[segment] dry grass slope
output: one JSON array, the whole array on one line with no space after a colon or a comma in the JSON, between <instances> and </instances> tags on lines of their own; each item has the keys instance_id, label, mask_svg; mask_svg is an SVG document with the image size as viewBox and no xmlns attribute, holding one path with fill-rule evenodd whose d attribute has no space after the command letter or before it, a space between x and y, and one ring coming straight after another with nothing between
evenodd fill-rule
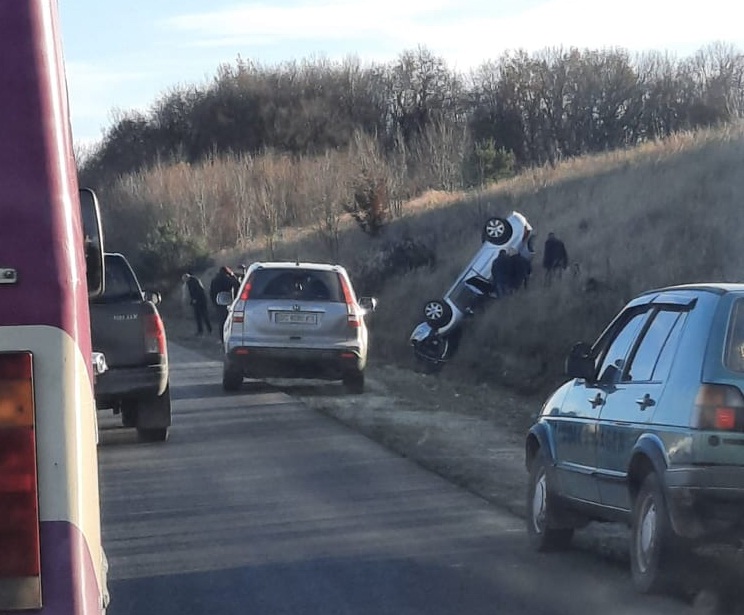
<instances>
[{"instance_id":1,"label":"dry grass slope","mask_svg":"<svg viewBox=\"0 0 744 615\"><path fill-rule=\"evenodd\" d=\"M406 338L420 319L423 301L442 295L479 246L481 226L486 217L518 210L527 215L539 235L531 287L502 301L489 303L481 314L468 323L458 355L445 370L445 374L464 381L502 383L526 393L542 391L560 381L564 356L574 341L594 339L613 314L634 294L653 287L701 281L744 281L744 228L741 211L744 189L744 126L685 134L635 148L567 161L552 168L538 168L479 192L421 199L391 224L381 239L370 239L349 223L341 238L340 259L354 274L384 246L406 236L417 238L436 251L438 264L389 277L379 293L380 305L372 319L374 356L379 360L408 366L412 358ZM540 266L542 242L551 230L566 242L571 261L580 264L581 273L544 288ZM326 259L322 244L309 233L286 238L277 249L279 256ZM258 248L241 256L246 259L262 258Z\"/></svg>"}]
</instances>

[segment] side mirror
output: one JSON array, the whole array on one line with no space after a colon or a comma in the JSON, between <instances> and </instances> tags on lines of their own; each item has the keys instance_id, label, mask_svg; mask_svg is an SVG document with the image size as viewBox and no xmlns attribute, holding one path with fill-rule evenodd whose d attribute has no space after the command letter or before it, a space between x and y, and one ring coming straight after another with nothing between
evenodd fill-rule
<instances>
[{"instance_id":1,"label":"side mirror","mask_svg":"<svg viewBox=\"0 0 744 615\"><path fill-rule=\"evenodd\" d=\"M161 300L161 294L155 291L145 290L143 293L143 297L145 301L148 301L156 305L160 304Z\"/></svg>"},{"instance_id":2,"label":"side mirror","mask_svg":"<svg viewBox=\"0 0 744 615\"><path fill-rule=\"evenodd\" d=\"M569 378L580 378L589 381L593 381L595 374L595 361L589 344L581 342L573 346L566 360L565 367L565 375Z\"/></svg>"},{"instance_id":3,"label":"side mirror","mask_svg":"<svg viewBox=\"0 0 744 615\"><path fill-rule=\"evenodd\" d=\"M365 311L370 312L375 312L377 304L377 299L373 297L360 297L359 302L360 307L362 307Z\"/></svg>"},{"instance_id":4,"label":"side mirror","mask_svg":"<svg viewBox=\"0 0 744 615\"><path fill-rule=\"evenodd\" d=\"M231 292L227 291L220 291L216 297L216 301L217 305L224 306L228 306L232 304L233 300L233 296Z\"/></svg>"},{"instance_id":5,"label":"side mirror","mask_svg":"<svg viewBox=\"0 0 744 615\"><path fill-rule=\"evenodd\" d=\"M96 195L93 191L87 188L81 188L79 192L79 197L83 227L84 246L88 292L89 299L101 296L104 291L104 260L103 235L101 221L100 210Z\"/></svg>"}]
</instances>

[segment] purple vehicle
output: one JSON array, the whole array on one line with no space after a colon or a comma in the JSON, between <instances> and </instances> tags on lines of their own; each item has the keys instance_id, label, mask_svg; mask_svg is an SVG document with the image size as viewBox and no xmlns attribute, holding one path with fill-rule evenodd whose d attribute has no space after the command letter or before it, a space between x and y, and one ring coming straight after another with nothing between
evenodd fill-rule
<instances>
[{"instance_id":1,"label":"purple vehicle","mask_svg":"<svg viewBox=\"0 0 744 615\"><path fill-rule=\"evenodd\" d=\"M0 185L2 220L0 224L0 614L27 611L49 615L85 615L104 612L106 601L105 557L101 546L96 423L88 300L103 291L102 243L97 203L92 191L79 191L74 160L56 2L45 0L13 0L0 2L0 140Z\"/></svg>"}]
</instances>

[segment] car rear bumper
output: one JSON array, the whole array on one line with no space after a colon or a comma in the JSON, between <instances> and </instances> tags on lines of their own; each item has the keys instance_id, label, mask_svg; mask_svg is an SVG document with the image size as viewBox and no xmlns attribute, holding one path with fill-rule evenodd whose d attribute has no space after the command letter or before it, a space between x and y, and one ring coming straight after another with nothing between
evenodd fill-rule
<instances>
[{"instance_id":1,"label":"car rear bumper","mask_svg":"<svg viewBox=\"0 0 744 615\"><path fill-rule=\"evenodd\" d=\"M732 466L703 466L667 470L665 480L670 517L676 533L681 536L692 539L705 538L719 538L723 540L736 540L744 538L744 467Z\"/></svg>"},{"instance_id":2,"label":"car rear bumper","mask_svg":"<svg viewBox=\"0 0 744 615\"><path fill-rule=\"evenodd\" d=\"M126 397L131 398L138 398L163 395L168 382L168 364L155 364L140 367L111 367L103 374L96 378L95 389L96 402L98 407L107 407L116 400Z\"/></svg>"},{"instance_id":3,"label":"car rear bumper","mask_svg":"<svg viewBox=\"0 0 744 615\"><path fill-rule=\"evenodd\" d=\"M239 369L245 377L264 378L303 378L340 379L345 374L356 371L362 371L366 364L366 358L361 355L358 349L349 348L337 349L294 349L239 346L232 349L226 356L227 368L232 369Z\"/></svg>"}]
</instances>

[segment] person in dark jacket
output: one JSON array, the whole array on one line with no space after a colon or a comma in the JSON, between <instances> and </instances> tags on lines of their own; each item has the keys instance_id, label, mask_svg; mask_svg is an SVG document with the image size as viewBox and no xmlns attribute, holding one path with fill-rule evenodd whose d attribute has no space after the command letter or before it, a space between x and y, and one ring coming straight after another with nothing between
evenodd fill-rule
<instances>
[{"instance_id":1,"label":"person in dark jacket","mask_svg":"<svg viewBox=\"0 0 744 615\"><path fill-rule=\"evenodd\" d=\"M545 271L545 284L549 286L553 274L557 273L559 277L568 266L568 258L566 249L564 243L556 237L554 233L550 231L544 245L543 264Z\"/></svg>"},{"instance_id":2,"label":"person in dark jacket","mask_svg":"<svg viewBox=\"0 0 744 615\"><path fill-rule=\"evenodd\" d=\"M217 300L217 295L221 292L229 292L234 299L241 283L230 268L226 266L222 266L212 280L210 284L210 297L218 316L218 332L221 332L228 315L228 306L218 305Z\"/></svg>"},{"instance_id":3,"label":"person in dark jacket","mask_svg":"<svg viewBox=\"0 0 744 615\"><path fill-rule=\"evenodd\" d=\"M492 263L491 272L492 293L500 298L509 293L511 286L511 261L505 249L502 249Z\"/></svg>"},{"instance_id":4,"label":"person in dark jacket","mask_svg":"<svg viewBox=\"0 0 744 615\"><path fill-rule=\"evenodd\" d=\"M183 275L182 279L184 286L186 299L192 307L197 327L197 335L202 335L205 326L209 333L212 333L212 328L208 313L207 295L201 281L196 277L188 273Z\"/></svg>"}]
</instances>

